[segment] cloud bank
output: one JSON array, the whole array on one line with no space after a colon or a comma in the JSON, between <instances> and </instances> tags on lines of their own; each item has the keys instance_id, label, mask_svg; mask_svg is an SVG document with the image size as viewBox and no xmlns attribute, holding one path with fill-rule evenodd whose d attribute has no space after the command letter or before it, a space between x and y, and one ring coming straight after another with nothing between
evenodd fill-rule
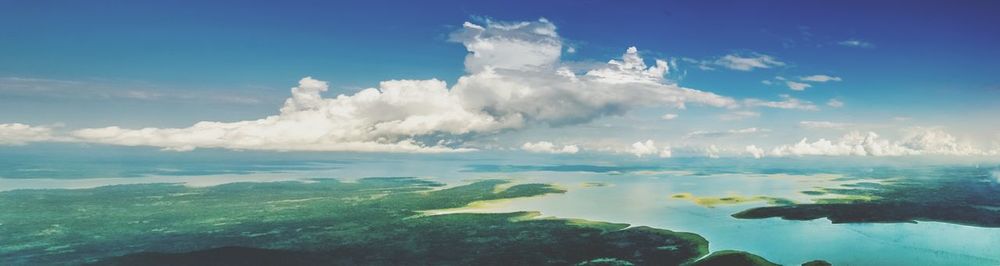
<instances>
[{"instance_id":1,"label":"cloud bank","mask_svg":"<svg viewBox=\"0 0 1000 266\"><path fill-rule=\"evenodd\" d=\"M903 139L895 141L884 139L874 132L863 133L855 131L849 133L838 140L834 141L823 139L811 142L804 138L797 143L789 145L782 145L774 148L766 155L779 157L788 156L807 156L811 155L826 156L891 156L924 155L982 156L995 155L1000 154L997 150L983 150L966 143L959 142L955 137L939 129L918 129L908 133ZM762 149L747 147L747 151L757 158L763 156Z\"/></svg>"},{"instance_id":2,"label":"cloud bank","mask_svg":"<svg viewBox=\"0 0 1000 266\"><path fill-rule=\"evenodd\" d=\"M133 146L152 146L179 151L206 148L266 150L363 151L394 152L444 152L473 150L462 146L464 140L471 137L540 125L558 126L584 123L603 116L621 115L635 107L660 106L684 108L686 103L731 108L739 105L734 99L703 91L682 87L664 78L669 71L668 62L656 59L654 65L647 66L635 47L628 48L620 59L578 73L571 70L560 59L563 45L554 25L545 19L535 21L510 23L487 21L483 26L466 22L461 30L451 35L451 40L463 44L469 52L464 62L467 73L451 87L441 80L393 80L381 82L378 87L365 89L354 94L327 98L320 94L328 90L327 83L307 76L294 88L278 114L255 120L232 122L203 121L186 128L153 128L131 129L117 127L93 128L73 131L71 135L80 141ZM736 64L757 67L755 62L735 60Z\"/></svg>"}]
</instances>

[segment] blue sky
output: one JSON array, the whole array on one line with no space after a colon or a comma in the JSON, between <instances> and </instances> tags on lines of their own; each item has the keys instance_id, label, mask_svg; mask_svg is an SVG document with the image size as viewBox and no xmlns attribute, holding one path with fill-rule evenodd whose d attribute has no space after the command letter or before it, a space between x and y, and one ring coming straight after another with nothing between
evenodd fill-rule
<instances>
[{"instance_id":1,"label":"blue sky","mask_svg":"<svg viewBox=\"0 0 1000 266\"><path fill-rule=\"evenodd\" d=\"M307 75L329 83L323 96L350 95L390 79L440 79L451 85L468 72L464 62L469 50L452 36L468 21L478 25L545 20L556 28L562 49L560 64L578 66L599 65L619 57L633 45L649 67L658 59L675 62L663 81L739 100L754 99L776 102L789 98L813 103L817 110L752 107L722 108L693 106L682 110L647 104L612 114L602 114L577 123L553 125L545 121L512 128L461 133L410 135L424 144L430 136L438 142L448 138L448 147L484 150L522 147L523 142L552 142L556 146L578 146L584 151L630 153L633 143L654 140L658 150L670 145L679 153L702 154L713 145L724 153L741 154L749 144L769 150L810 138L809 143L823 137L834 141L851 132L874 132L913 150L927 145L913 142L913 137L949 147L966 145L985 151L997 148L1000 129L1000 67L1000 25L995 15L1000 5L992 1L743 1L574 1L466 3L454 1L411 2L407 1L304 1L261 4L238 1L74 1L0 1L0 124L20 123L52 130L53 138L65 141L78 129L118 126L122 128L185 128L199 121L242 121L275 115L297 82ZM772 58L777 64L745 71L718 64L727 54L743 58ZM803 82L800 78L816 75L836 76L841 81ZM789 90L789 81L810 84L804 91ZM659 119L666 113L678 115L674 120ZM842 107L828 106L831 99L844 103Z\"/></svg>"}]
</instances>

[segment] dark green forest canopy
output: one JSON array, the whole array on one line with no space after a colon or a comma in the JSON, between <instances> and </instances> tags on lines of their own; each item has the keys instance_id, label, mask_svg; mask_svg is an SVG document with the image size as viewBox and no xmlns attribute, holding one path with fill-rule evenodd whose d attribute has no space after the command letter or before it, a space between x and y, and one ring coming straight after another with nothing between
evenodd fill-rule
<instances>
[{"instance_id":1,"label":"dark green forest canopy","mask_svg":"<svg viewBox=\"0 0 1000 266\"><path fill-rule=\"evenodd\" d=\"M735 218L752 219L779 217L790 220L811 220L826 217L834 223L901 222L935 221L984 227L1000 227L1000 185L1000 181L993 174L994 168L955 167L957 168L907 169L890 172L884 171L878 176L860 176L864 178L876 179L882 182L862 182L842 188L829 188L822 191L804 191L803 193L835 196L832 198L819 200L816 203L761 207L747 210L734 214Z\"/></svg>"},{"instance_id":2,"label":"dark green forest canopy","mask_svg":"<svg viewBox=\"0 0 1000 266\"><path fill-rule=\"evenodd\" d=\"M0 248L0 264L98 263L103 264L197 264L206 262L216 264L271 261L287 264L570 264L605 258L640 264L670 265L690 262L708 253L708 241L695 234L618 224L557 219L531 219L536 213L422 215L420 211L461 207L475 201L535 196L565 191L546 184L521 184L506 186L504 180L484 180L464 185L442 189L443 184L415 178L365 178L352 183L331 179L315 179L308 182L237 183L206 187L191 187L175 184L124 185L72 190L22 190L0 193L0 238L6 239Z\"/></svg>"}]
</instances>

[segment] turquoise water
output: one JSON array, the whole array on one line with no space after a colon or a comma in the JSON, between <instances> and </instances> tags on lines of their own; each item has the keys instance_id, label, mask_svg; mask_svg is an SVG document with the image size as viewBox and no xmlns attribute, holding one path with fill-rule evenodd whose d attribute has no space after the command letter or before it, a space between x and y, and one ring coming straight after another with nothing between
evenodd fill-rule
<instances>
[{"instance_id":1,"label":"turquoise water","mask_svg":"<svg viewBox=\"0 0 1000 266\"><path fill-rule=\"evenodd\" d=\"M813 181L814 176L720 175L696 176L658 175L648 176L608 176L592 175L554 176L549 173L529 173L524 179L555 181L571 188L567 194L528 199L517 199L468 210L478 212L503 212L517 210L537 210L548 216L615 221L698 233L708 239L712 250L732 249L749 251L781 264L794 265L816 258L824 259L836 265L1000 265L1000 229L958 225L934 222L881 224L833 224L824 218L810 221L791 221L776 219L746 220L729 217L734 213L751 207L766 205L762 202L705 207L687 201L668 198L673 193L688 192L698 195L769 195L800 199L808 197L796 191L824 182ZM571 185L578 178L610 184L602 187L575 188Z\"/></svg>"},{"instance_id":2,"label":"turquoise water","mask_svg":"<svg viewBox=\"0 0 1000 266\"><path fill-rule=\"evenodd\" d=\"M498 154L491 157L479 154L424 155L293 153L263 153L212 151L186 153L152 152L147 149L107 148L101 152L62 151L59 147L42 146L0 150L0 190L51 188L83 188L119 184L154 183L181 183L193 186L207 186L235 182L263 182L328 177L350 180L375 176L417 176L456 185L483 178L503 178L523 182L552 183L567 189L568 193L487 203L470 208L444 211L483 212L540 211L544 216L619 222L697 233L708 239L712 250L732 249L749 251L779 263L792 265L815 259L823 259L838 265L1000 265L1000 229L932 222L902 223L831 224L828 220L788 221L774 218L753 220L735 219L730 214L769 203L761 199L734 204L698 205L693 200L674 198L676 194L689 193L695 197L772 197L807 203L822 196L808 195L800 192L820 188L834 188L852 184L925 175L947 167L989 171L1000 185L995 163L971 162L934 163L893 160L862 160L790 159L786 160L708 159L632 160L630 158L591 156L560 157Z\"/></svg>"}]
</instances>

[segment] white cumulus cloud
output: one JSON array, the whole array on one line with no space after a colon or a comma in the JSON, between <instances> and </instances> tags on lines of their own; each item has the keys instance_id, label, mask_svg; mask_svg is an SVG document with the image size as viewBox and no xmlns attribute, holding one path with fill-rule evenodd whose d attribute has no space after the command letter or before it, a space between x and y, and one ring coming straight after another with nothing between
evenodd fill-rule
<instances>
[{"instance_id":1,"label":"white cumulus cloud","mask_svg":"<svg viewBox=\"0 0 1000 266\"><path fill-rule=\"evenodd\" d=\"M536 143L527 142L522 145L521 149L526 151L538 153L568 154L573 154L579 152L580 149L575 145L566 145L560 148L556 147L553 143L545 141L534 142Z\"/></svg>"},{"instance_id":2,"label":"white cumulus cloud","mask_svg":"<svg viewBox=\"0 0 1000 266\"><path fill-rule=\"evenodd\" d=\"M57 140L53 135L52 128L44 126L34 126L17 123L4 123L0 125L0 145L23 145L32 142L48 141Z\"/></svg>"},{"instance_id":3,"label":"white cumulus cloud","mask_svg":"<svg viewBox=\"0 0 1000 266\"><path fill-rule=\"evenodd\" d=\"M765 154L766 152L762 149L754 145L750 145L745 148L745 149L747 153L748 153L755 158L762 158Z\"/></svg>"},{"instance_id":4,"label":"white cumulus cloud","mask_svg":"<svg viewBox=\"0 0 1000 266\"><path fill-rule=\"evenodd\" d=\"M705 155L709 158L715 159L719 158L720 149L715 145L713 144L714 145L709 145L705 150Z\"/></svg>"},{"instance_id":5,"label":"white cumulus cloud","mask_svg":"<svg viewBox=\"0 0 1000 266\"><path fill-rule=\"evenodd\" d=\"M662 149L657 147L653 140L646 140L633 143L629 152L637 157L641 157L649 155L656 155L661 158L668 158L672 156L672 149L668 146L664 146Z\"/></svg>"}]
</instances>

